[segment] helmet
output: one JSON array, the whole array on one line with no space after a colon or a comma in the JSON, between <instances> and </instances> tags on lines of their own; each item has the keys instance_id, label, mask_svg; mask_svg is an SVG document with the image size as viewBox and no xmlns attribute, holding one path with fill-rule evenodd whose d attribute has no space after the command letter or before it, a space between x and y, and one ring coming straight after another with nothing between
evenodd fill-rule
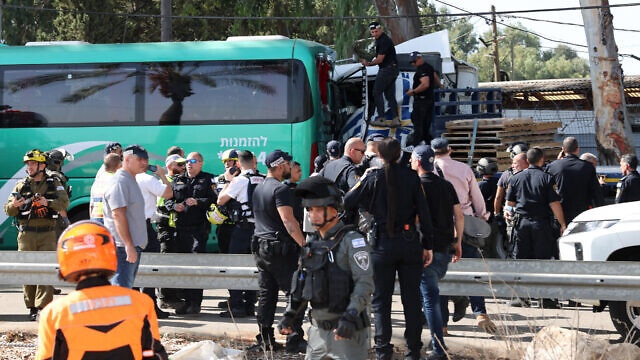
<instances>
[{"instance_id":1,"label":"helmet","mask_svg":"<svg viewBox=\"0 0 640 360\"><path fill-rule=\"evenodd\" d=\"M510 158L512 159L517 155L521 153L525 153L527 152L529 148L527 144L523 142L515 142L508 147L506 151L510 153Z\"/></svg>"},{"instance_id":2,"label":"helmet","mask_svg":"<svg viewBox=\"0 0 640 360\"><path fill-rule=\"evenodd\" d=\"M491 175L495 174L498 170L498 166L496 160L492 158L482 158L478 161L477 165L476 170L479 174L484 175Z\"/></svg>"},{"instance_id":3,"label":"helmet","mask_svg":"<svg viewBox=\"0 0 640 360\"><path fill-rule=\"evenodd\" d=\"M45 153L44 153L38 149L33 149L25 154L23 158L23 163L25 163L28 161L35 161L41 163L46 163L47 159Z\"/></svg>"},{"instance_id":4,"label":"helmet","mask_svg":"<svg viewBox=\"0 0 640 360\"><path fill-rule=\"evenodd\" d=\"M219 206L213 202L210 207L206 214L207 219L210 223L215 225L219 225L223 223L228 219L228 214L225 206Z\"/></svg>"},{"instance_id":5,"label":"helmet","mask_svg":"<svg viewBox=\"0 0 640 360\"><path fill-rule=\"evenodd\" d=\"M229 160L233 160L237 162L238 158L237 150L233 149L229 149L225 151L224 151L222 155L222 162L224 163Z\"/></svg>"},{"instance_id":6,"label":"helmet","mask_svg":"<svg viewBox=\"0 0 640 360\"><path fill-rule=\"evenodd\" d=\"M45 154L47 158L47 165L51 167L61 167L63 164L65 159L69 161L74 160L74 156L70 153L64 149L55 149L47 152Z\"/></svg>"},{"instance_id":7,"label":"helmet","mask_svg":"<svg viewBox=\"0 0 640 360\"><path fill-rule=\"evenodd\" d=\"M343 208L343 204L342 193L335 185L332 181L322 176L315 176L308 178L299 183L295 190L295 195L302 198L301 202L303 207L322 206L330 206L335 208L339 213Z\"/></svg>"},{"instance_id":8,"label":"helmet","mask_svg":"<svg viewBox=\"0 0 640 360\"><path fill-rule=\"evenodd\" d=\"M59 277L67 281L75 282L80 275L87 273L104 272L111 276L116 271L117 267L116 247L112 236L108 229L101 224L94 221L85 220L73 224L66 229L60 236L57 247L57 253L59 265Z\"/></svg>"}]
</instances>

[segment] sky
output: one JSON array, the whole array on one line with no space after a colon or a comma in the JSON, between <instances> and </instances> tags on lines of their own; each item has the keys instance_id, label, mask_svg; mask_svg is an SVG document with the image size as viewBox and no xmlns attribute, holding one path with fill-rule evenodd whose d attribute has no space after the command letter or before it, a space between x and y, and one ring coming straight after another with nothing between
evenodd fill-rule
<instances>
[{"instance_id":1,"label":"sky","mask_svg":"<svg viewBox=\"0 0 640 360\"><path fill-rule=\"evenodd\" d=\"M513 25L520 21L522 26L535 33L551 39L577 44L585 45L585 47L580 47L564 44L578 51L578 55L588 59L586 35L582 26L553 24L547 21L536 21L513 17L522 17L576 24L583 24L582 14L578 9L568 11L558 11L523 13L517 13L512 16L502 15L497 17L498 27L504 29L499 22L503 22ZM461 9L472 12L491 12L491 5L496 6L496 12L524 10L568 8L580 6L580 0L537 0L533 1L513 0L432 0L437 8L448 7L450 13L455 14L465 13ZM617 29L614 34L619 54L632 54L640 58L640 0L609 0L609 5L636 4L632 6L610 8L613 15L613 26ZM640 75L640 60L629 57L619 57L625 75ZM481 17L473 16L468 20L475 26L478 36L489 30L490 26ZM543 49L557 47L561 43L540 39ZM450 7L445 4L453 5L458 8ZM625 31L621 29L633 30L635 31ZM485 16L490 19L490 15Z\"/></svg>"}]
</instances>

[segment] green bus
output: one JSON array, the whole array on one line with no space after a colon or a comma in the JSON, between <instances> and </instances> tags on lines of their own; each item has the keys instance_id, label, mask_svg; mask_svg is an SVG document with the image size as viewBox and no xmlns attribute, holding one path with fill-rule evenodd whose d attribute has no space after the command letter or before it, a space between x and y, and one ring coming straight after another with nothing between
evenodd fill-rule
<instances>
[{"instance_id":1,"label":"green bus","mask_svg":"<svg viewBox=\"0 0 640 360\"><path fill-rule=\"evenodd\" d=\"M230 148L251 150L257 155L261 169L266 154L275 149L287 150L301 164L304 174L310 174L319 145L331 138L327 98L335 54L330 48L314 42L277 36L233 38L223 41L113 44L86 44L82 43L0 47L0 148L3 160L0 169L0 198L5 202L17 181L25 177L23 155L34 147L41 150L64 149L74 155L74 160L66 162L63 169L73 189L68 215L72 221L88 218L89 190L102 161L105 144L116 141L125 146L135 143L143 145L150 152L150 164L163 165L167 149L173 145L182 146L186 153L197 151L204 155L204 171L219 175L223 170L221 152ZM0 250L17 249L15 227L3 211L0 215Z\"/></svg>"}]
</instances>

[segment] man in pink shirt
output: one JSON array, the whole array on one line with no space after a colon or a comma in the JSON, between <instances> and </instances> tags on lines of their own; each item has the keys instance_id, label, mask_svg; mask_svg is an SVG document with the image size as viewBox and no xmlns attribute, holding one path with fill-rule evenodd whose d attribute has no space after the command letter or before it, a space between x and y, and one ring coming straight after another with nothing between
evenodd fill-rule
<instances>
[{"instance_id":1,"label":"man in pink shirt","mask_svg":"<svg viewBox=\"0 0 640 360\"><path fill-rule=\"evenodd\" d=\"M447 139L442 137L431 140L431 146L435 153L435 172L453 185L459 200L463 214L478 217L488 220L490 214L486 210L484 199L472 169L467 164L454 160L450 156L451 150ZM487 315L484 297L477 296L457 297L453 298L455 309L453 316L453 322L458 321L464 317L466 309L470 301L473 312L476 317L478 327L489 333L495 333L497 328ZM463 237L462 248L462 258L481 258L478 248L466 243ZM443 297L440 302L444 314L448 314L448 297ZM444 328L446 333L448 316L443 318Z\"/></svg>"}]
</instances>

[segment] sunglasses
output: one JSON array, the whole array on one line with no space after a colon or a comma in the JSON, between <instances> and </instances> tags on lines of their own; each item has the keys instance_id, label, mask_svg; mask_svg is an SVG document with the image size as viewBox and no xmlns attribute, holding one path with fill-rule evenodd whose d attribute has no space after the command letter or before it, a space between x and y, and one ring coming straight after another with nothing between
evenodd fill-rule
<instances>
[{"instance_id":1,"label":"sunglasses","mask_svg":"<svg viewBox=\"0 0 640 360\"><path fill-rule=\"evenodd\" d=\"M196 159L188 159L187 158L186 163L193 164L197 163L199 161Z\"/></svg>"}]
</instances>

